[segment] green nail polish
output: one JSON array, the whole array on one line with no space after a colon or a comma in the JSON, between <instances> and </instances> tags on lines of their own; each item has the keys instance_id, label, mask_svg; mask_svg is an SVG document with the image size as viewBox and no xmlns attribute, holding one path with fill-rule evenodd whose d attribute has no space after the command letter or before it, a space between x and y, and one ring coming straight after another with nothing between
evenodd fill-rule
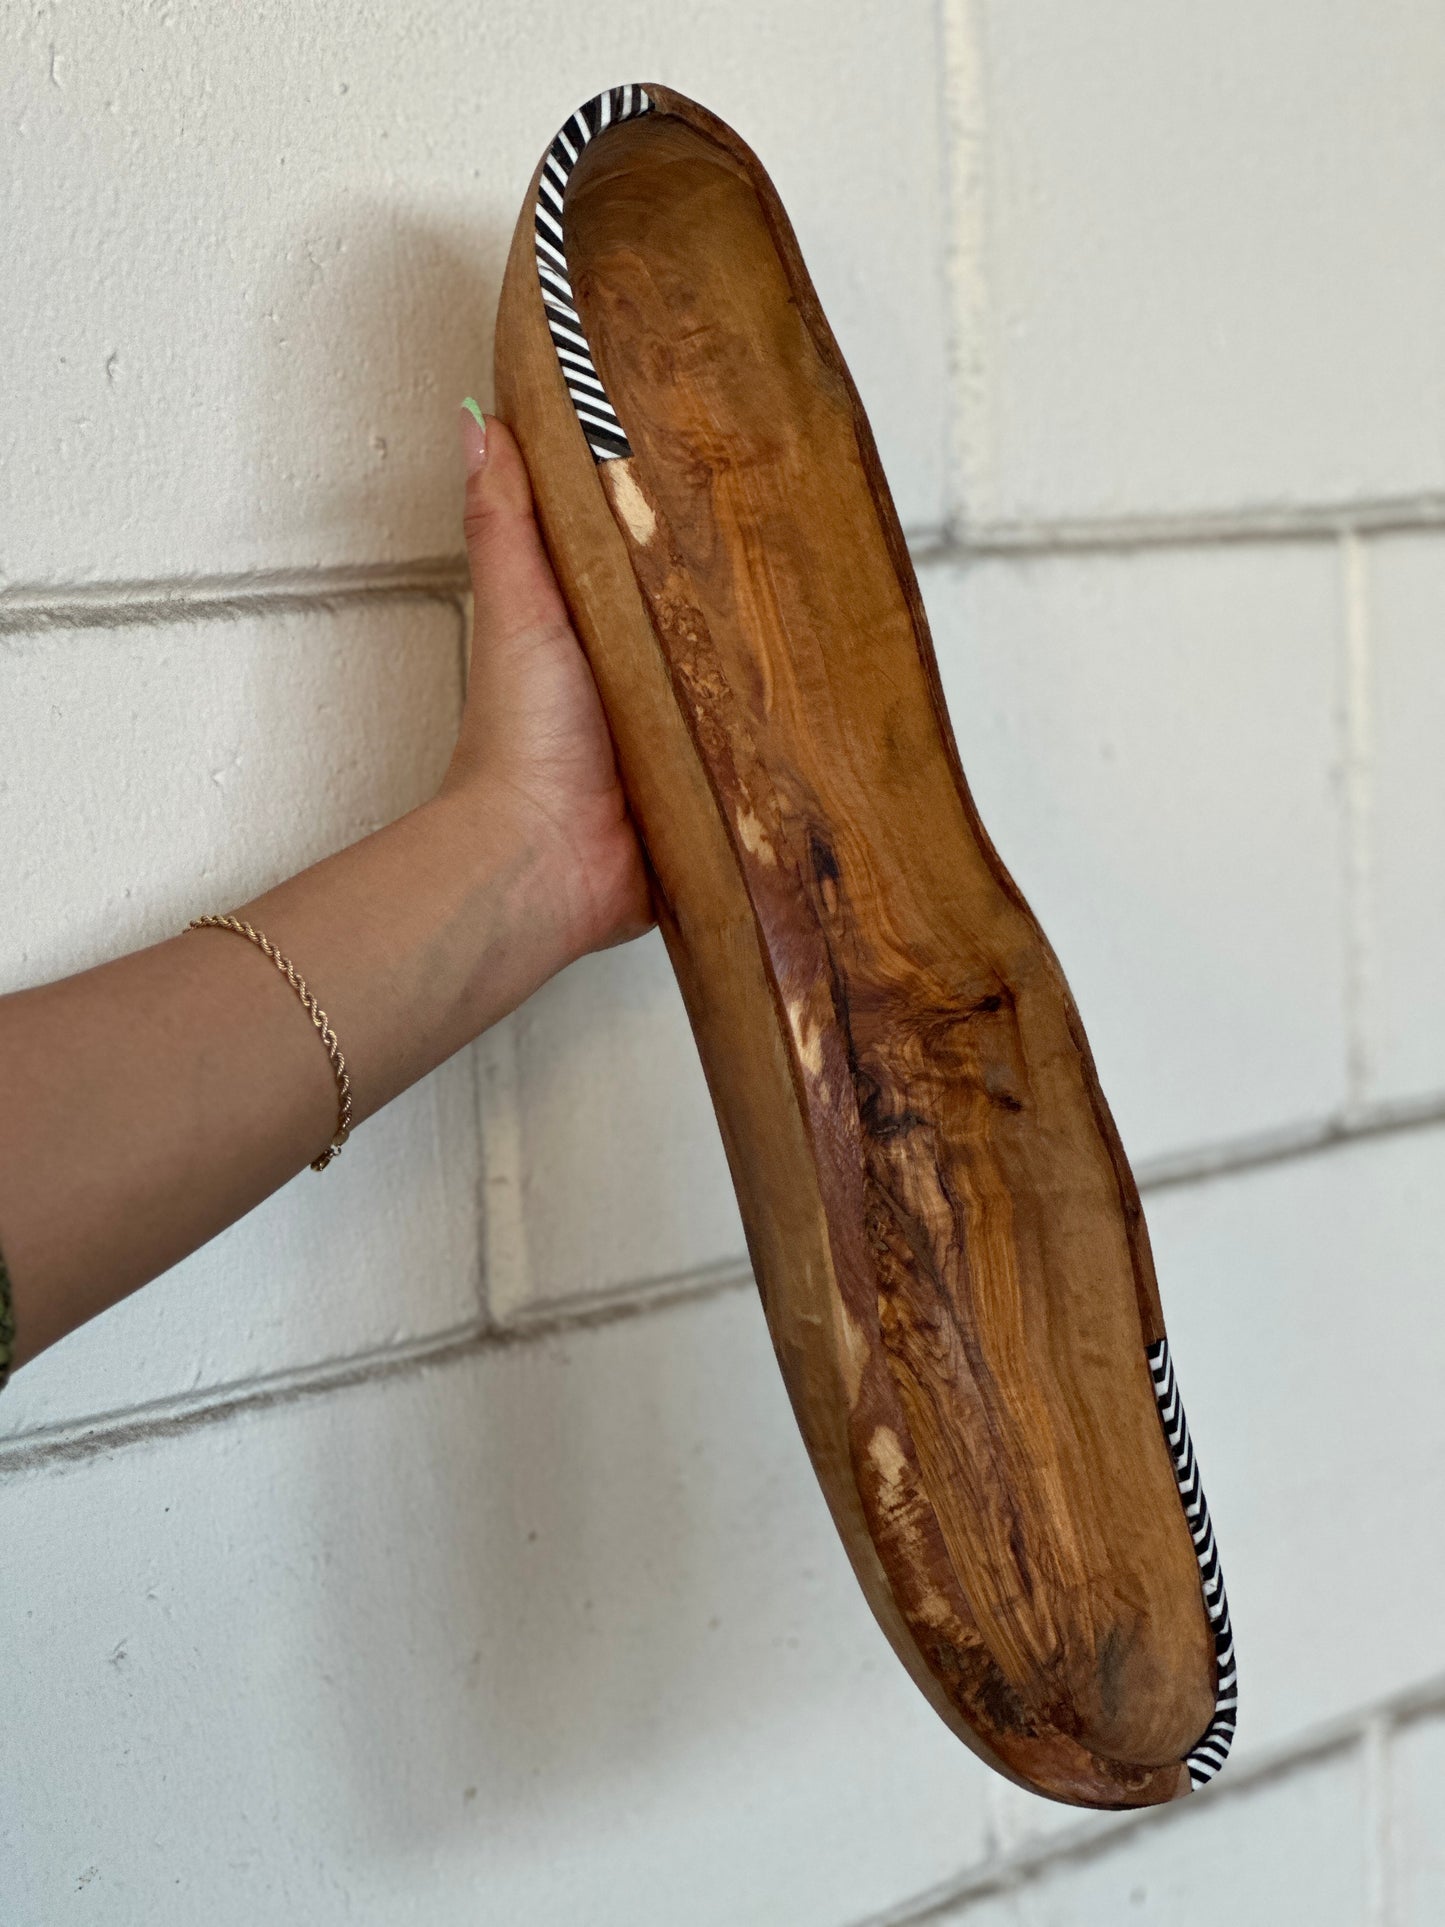
<instances>
[{"instance_id":1,"label":"green nail polish","mask_svg":"<svg viewBox=\"0 0 1445 1927\"><path fill-rule=\"evenodd\" d=\"M485 421L482 409L475 399L469 396L463 399L461 406L471 414L479 425L485 430Z\"/></svg>"}]
</instances>

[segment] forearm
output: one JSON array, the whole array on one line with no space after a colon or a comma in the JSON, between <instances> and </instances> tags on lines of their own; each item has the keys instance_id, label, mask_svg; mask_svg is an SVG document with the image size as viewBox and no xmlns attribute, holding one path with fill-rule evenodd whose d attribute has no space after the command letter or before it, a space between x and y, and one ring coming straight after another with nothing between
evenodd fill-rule
<instances>
[{"instance_id":1,"label":"forearm","mask_svg":"<svg viewBox=\"0 0 1445 1927\"><path fill-rule=\"evenodd\" d=\"M13 1280L18 1362L184 1257L305 1167L328 1144L337 1123L336 1081L325 1051L293 990L259 949L227 930L197 930L62 981L0 999L0 1244ZM520 1002L577 951L563 893L551 887L542 837L503 791L445 795L243 906L196 904L197 911L233 909L291 958L324 1009L346 1057L357 1124Z\"/></svg>"}]
</instances>

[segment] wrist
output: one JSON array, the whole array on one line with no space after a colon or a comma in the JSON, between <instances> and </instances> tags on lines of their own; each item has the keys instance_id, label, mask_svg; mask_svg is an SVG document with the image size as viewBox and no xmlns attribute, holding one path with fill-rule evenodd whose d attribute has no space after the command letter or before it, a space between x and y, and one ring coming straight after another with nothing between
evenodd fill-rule
<instances>
[{"instance_id":1,"label":"wrist","mask_svg":"<svg viewBox=\"0 0 1445 1927\"><path fill-rule=\"evenodd\" d=\"M445 824L459 863L490 887L502 871L510 878L516 918L547 949L545 977L585 954L643 934L654 922L645 859L616 777L599 789L530 780L502 757L484 763L453 764L438 795L429 806Z\"/></svg>"},{"instance_id":2,"label":"wrist","mask_svg":"<svg viewBox=\"0 0 1445 1927\"><path fill-rule=\"evenodd\" d=\"M596 945L590 900L577 856L564 832L517 786L494 771L444 788L418 811L456 877L468 918L475 918L485 951L504 940L509 954L524 960L525 975L536 978L532 989ZM498 959L478 959L481 969Z\"/></svg>"}]
</instances>

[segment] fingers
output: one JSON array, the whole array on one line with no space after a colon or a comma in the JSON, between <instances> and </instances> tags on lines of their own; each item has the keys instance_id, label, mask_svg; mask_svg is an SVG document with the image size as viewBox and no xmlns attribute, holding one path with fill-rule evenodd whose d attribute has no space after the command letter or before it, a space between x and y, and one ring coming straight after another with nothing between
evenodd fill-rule
<instances>
[{"instance_id":1,"label":"fingers","mask_svg":"<svg viewBox=\"0 0 1445 1927\"><path fill-rule=\"evenodd\" d=\"M474 597L474 649L493 649L541 628L567 628L570 623L537 527L529 479L521 453L507 426L494 417L485 417L485 429L466 406L461 415L461 435L467 467L464 530Z\"/></svg>"}]
</instances>

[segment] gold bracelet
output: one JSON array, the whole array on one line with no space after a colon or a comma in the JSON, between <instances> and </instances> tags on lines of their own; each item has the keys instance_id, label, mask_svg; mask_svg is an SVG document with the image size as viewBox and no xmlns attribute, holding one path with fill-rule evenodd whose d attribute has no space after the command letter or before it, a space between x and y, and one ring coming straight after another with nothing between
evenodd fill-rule
<instances>
[{"instance_id":1,"label":"gold bracelet","mask_svg":"<svg viewBox=\"0 0 1445 1927\"><path fill-rule=\"evenodd\" d=\"M249 924L232 915L215 916L207 915L195 919L185 927L187 932L208 927L227 929L247 939L267 956L296 992L316 1029L327 1052L336 1080L339 1107L337 1129L327 1149L310 1164L313 1171L323 1171L339 1153L348 1138L351 1126L351 1089L345 1059L325 1014L294 965L268 939Z\"/></svg>"}]
</instances>

